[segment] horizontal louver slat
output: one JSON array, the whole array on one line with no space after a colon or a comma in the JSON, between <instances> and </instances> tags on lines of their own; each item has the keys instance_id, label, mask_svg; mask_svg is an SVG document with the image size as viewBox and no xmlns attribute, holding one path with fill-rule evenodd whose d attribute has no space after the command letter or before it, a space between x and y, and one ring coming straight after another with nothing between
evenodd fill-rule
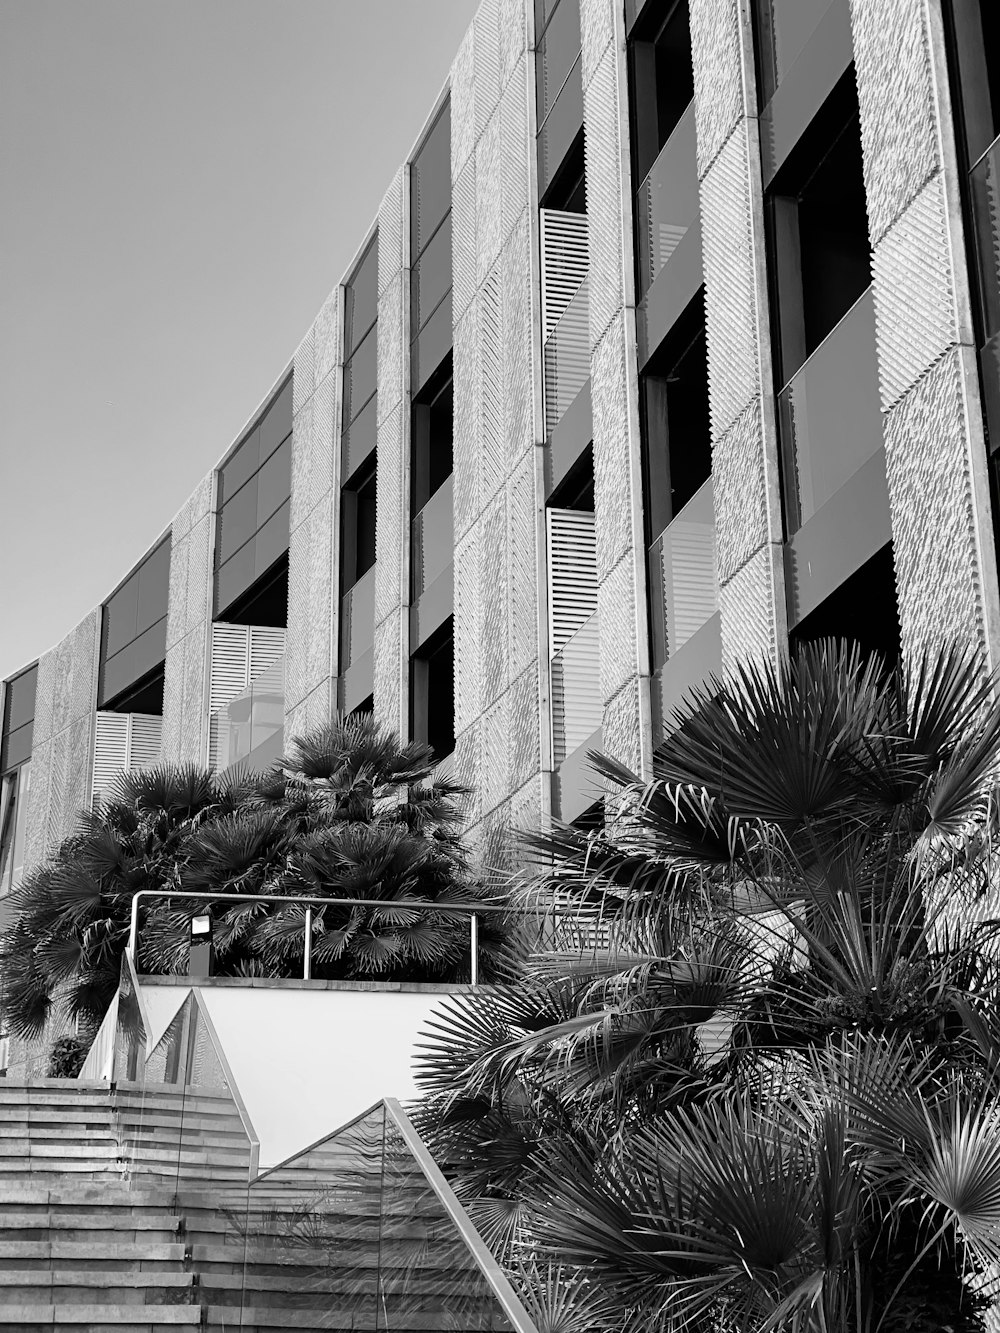
<instances>
[{"instance_id":1,"label":"horizontal louver slat","mask_svg":"<svg viewBox=\"0 0 1000 1333\"><path fill-rule=\"evenodd\" d=\"M284 654L286 631L281 627L251 626L250 630L249 647L249 683L254 682Z\"/></svg>"},{"instance_id":2,"label":"horizontal louver slat","mask_svg":"<svg viewBox=\"0 0 1000 1333\"><path fill-rule=\"evenodd\" d=\"M92 797L95 805L114 781L128 767L129 714L97 711L95 722L95 731Z\"/></svg>"},{"instance_id":3,"label":"horizontal louver slat","mask_svg":"<svg viewBox=\"0 0 1000 1333\"><path fill-rule=\"evenodd\" d=\"M594 514L583 511L551 509L546 510L549 563L550 654L554 655L595 611L597 603L596 556Z\"/></svg>"},{"instance_id":4,"label":"horizontal louver slat","mask_svg":"<svg viewBox=\"0 0 1000 1333\"><path fill-rule=\"evenodd\" d=\"M215 712L230 702L249 685L250 627L216 622L212 627L210 688L210 712Z\"/></svg>"},{"instance_id":5,"label":"horizontal louver slat","mask_svg":"<svg viewBox=\"0 0 1000 1333\"><path fill-rule=\"evenodd\" d=\"M542 315L543 341L547 340L577 292L587 273L589 265L587 215L543 208L540 212L540 237L542 260Z\"/></svg>"},{"instance_id":6,"label":"horizontal louver slat","mask_svg":"<svg viewBox=\"0 0 1000 1333\"><path fill-rule=\"evenodd\" d=\"M162 718L156 715L130 714L130 736L128 760L128 768L133 771L154 767L159 761L162 726Z\"/></svg>"}]
</instances>

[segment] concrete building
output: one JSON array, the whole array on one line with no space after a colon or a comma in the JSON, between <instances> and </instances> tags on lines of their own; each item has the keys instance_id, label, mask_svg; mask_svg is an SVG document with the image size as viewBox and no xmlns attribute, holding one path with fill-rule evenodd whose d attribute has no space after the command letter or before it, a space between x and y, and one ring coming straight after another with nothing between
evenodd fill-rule
<instances>
[{"instance_id":1,"label":"concrete building","mask_svg":"<svg viewBox=\"0 0 1000 1333\"><path fill-rule=\"evenodd\" d=\"M425 739L472 789L471 833L490 860L502 859L507 828L582 817L596 796L583 757L595 745L645 773L685 689L747 657L780 658L794 641L834 632L892 652L955 639L975 646L991 670L1000 652L994 454L1000 444L1000 16L986 0L482 0L444 88L351 264L248 424L122 583L57 645L3 685L2 891L48 852L119 770L163 760L268 762L289 738L342 710L369 709L400 734Z\"/></svg>"}]
</instances>

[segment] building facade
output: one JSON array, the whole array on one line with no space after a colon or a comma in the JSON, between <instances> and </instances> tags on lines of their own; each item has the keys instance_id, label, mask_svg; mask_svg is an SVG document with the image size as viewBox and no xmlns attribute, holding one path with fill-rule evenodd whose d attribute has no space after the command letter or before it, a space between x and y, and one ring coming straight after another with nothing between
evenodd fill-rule
<instances>
[{"instance_id":1,"label":"building facade","mask_svg":"<svg viewBox=\"0 0 1000 1333\"><path fill-rule=\"evenodd\" d=\"M597 796L585 753L596 746L645 774L688 688L750 657L777 661L798 641L834 633L893 654L954 641L973 646L989 671L1000 653L995 459L1000 445L1000 15L984 0L483 0L412 153L395 175L356 257L246 428L119 587L38 661L3 683L1 892L53 848L119 771L158 761L269 763L290 738L340 712L370 709L397 733L425 741L470 789L470 832L488 862L503 863L509 829L584 818Z\"/></svg>"}]
</instances>

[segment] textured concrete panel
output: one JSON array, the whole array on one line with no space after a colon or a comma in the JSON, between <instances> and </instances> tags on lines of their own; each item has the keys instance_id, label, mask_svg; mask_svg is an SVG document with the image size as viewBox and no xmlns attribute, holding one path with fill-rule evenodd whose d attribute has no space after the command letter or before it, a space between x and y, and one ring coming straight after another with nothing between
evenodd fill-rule
<instances>
[{"instance_id":1,"label":"textured concrete panel","mask_svg":"<svg viewBox=\"0 0 1000 1333\"><path fill-rule=\"evenodd\" d=\"M314 388L318 389L332 372L340 361L342 293L343 289L339 285L331 291L317 315L313 325L314 347Z\"/></svg>"},{"instance_id":2,"label":"textured concrete panel","mask_svg":"<svg viewBox=\"0 0 1000 1333\"><path fill-rule=\"evenodd\" d=\"M174 757L182 762L205 764L207 757L208 711L209 621L204 621L189 633L184 640L184 662L183 709L179 738L179 753Z\"/></svg>"},{"instance_id":3,"label":"textured concrete panel","mask_svg":"<svg viewBox=\"0 0 1000 1333\"><path fill-rule=\"evenodd\" d=\"M517 676L538 657L538 623L539 573L537 565L537 481L533 454L527 454L507 484L507 545L505 554L509 599L507 625L510 677Z\"/></svg>"},{"instance_id":4,"label":"textured concrete panel","mask_svg":"<svg viewBox=\"0 0 1000 1333\"><path fill-rule=\"evenodd\" d=\"M376 624L406 600L401 578L404 541L408 535L407 515L403 505L404 473L403 442L403 409L398 404L390 417L379 424L378 431L375 593L375 618Z\"/></svg>"},{"instance_id":5,"label":"textured concrete panel","mask_svg":"<svg viewBox=\"0 0 1000 1333\"><path fill-rule=\"evenodd\" d=\"M744 87L740 8L739 0L690 0L690 24L694 73L696 126L699 176L704 176L744 113Z\"/></svg>"},{"instance_id":6,"label":"textured concrete panel","mask_svg":"<svg viewBox=\"0 0 1000 1333\"><path fill-rule=\"evenodd\" d=\"M398 606L391 615L376 626L374 641L374 671L373 700L374 714L384 726L401 737L407 736L409 731L409 718L406 703L408 696L408 645L404 640L404 612Z\"/></svg>"},{"instance_id":7,"label":"textured concrete panel","mask_svg":"<svg viewBox=\"0 0 1000 1333\"><path fill-rule=\"evenodd\" d=\"M478 300L474 300L469 309L454 327L453 363L454 367L454 519L456 539L466 533L478 514L480 507L480 465L482 414L480 398L481 356L478 323L479 315Z\"/></svg>"},{"instance_id":8,"label":"textured concrete panel","mask_svg":"<svg viewBox=\"0 0 1000 1333\"><path fill-rule=\"evenodd\" d=\"M766 491L765 454L761 400L755 397L743 411L732 426L713 448L712 465L719 577L721 581L727 580L768 540L781 541L780 526L774 534L769 533Z\"/></svg>"},{"instance_id":9,"label":"textured concrete panel","mask_svg":"<svg viewBox=\"0 0 1000 1333\"><path fill-rule=\"evenodd\" d=\"M870 233L873 243L877 243L940 165L931 62L927 39L925 5L914 0L850 0Z\"/></svg>"},{"instance_id":10,"label":"textured concrete panel","mask_svg":"<svg viewBox=\"0 0 1000 1333\"><path fill-rule=\"evenodd\" d=\"M510 795L510 766L509 743L510 719L510 692L504 694L483 712L479 725L481 737L481 763L480 780L483 812L488 812Z\"/></svg>"},{"instance_id":11,"label":"textured concrete panel","mask_svg":"<svg viewBox=\"0 0 1000 1333\"><path fill-rule=\"evenodd\" d=\"M481 423L480 482L480 505L485 507L502 487L506 468L506 442L504 436L504 305L500 273L498 269L487 275L479 291L481 372L480 401Z\"/></svg>"},{"instance_id":12,"label":"textured concrete panel","mask_svg":"<svg viewBox=\"0 0 1000 1333\"><path fill-rule=\"evenodd\" d=\"M468 823L473 824L479 819L482 806L480 734L480 725L478 719L474 724L457 734L453 762L453 775L455 781L469 789L469 795L463 802L465 815Z\"/></svg>"},{"instance_id":13,"label":"textured concrete panel","mask_svg":"<svg viewBox=\"0 0 1000 1333\"><path fill-rule=\"evenodd\" d=\"M399 269L379 300L377 329L378 383L377 411L379 423L400 405L404 392L404 356L408 348L404 350L403 274Z\"/></svg>"},{"instance_id":14,"label":"textured concrete panel","mask_svg":"<svg viewBox=\"0 0 1000 1333\"><path fill-rule=\"evenodd\" d=\"M528 118L528 98L534 90L529 84L527 62L522 59L518 63L501 101L500 117L501 139L501 181L502 235L505 242L527 208L530 187L529 150L532 146L529 139Z\"/></svg>"},{"instance_id":15,"label":"textured concrete panel","mask_svg":"<svg viewBox=\"0 0 1000 1333\"><path fill-rule=\"evenodd\" d=\"M475 103L475 28L470 25L451 67L450 87L451 91L451 159L453 180L457 177L473 153L477 135Z\"/></svg>"},{"instance_id":16,"label":"textured concrete panel","mask_svg":"<svg viewBox=\"0 0 1000 1333\"><path fill-rule=\"evenodd\" d=\"M513 846L516 865L522 865L524 861L523 853L519 853L518 833L538 832L542 827L547 805L544 781L540 774L536 774L513 794L510 803L510 826L513 837Z\"/></svg>"},{"instance_id":17,"label":"textured concrete panel","mask_svg":"<svg viewBox=\"0 0 1000 1333\"><path fill-rule=\"evenodd\" d=\"M597 601L600 629L600 673L601 697L609 701L630 679L638 674L635 589L635 561L630 551L615 568L607 573L599 584Z\"/></svg>"},{"instance_id":18,"label":"textured concrete panel","mask_svg":"<svg viewBox=\"0 0 1000 1333\"><path fill-rule=\"evenodd\" d=\"M629 421L628 383L626 373L624 319L619 317L593 351L591 363L591 385L595 482L595 534L598 578L615 566L632 547L631 452Z\"/></svg>"},{"instance_id":19,"label":"textured concrete panel","mask_svg":"<svg viewBox=\"0 0 1000 1333\"><path fill-rule=\"evenodd\" d=\"M787 633L784 607L776 603L775 588L782 587L774 565L781 559L781 549L776 546L764 546L730 580L721 586L719 595L723 670L730 671L738 662L756 660L775 661Z\"/></svg>"},{"instance_id":20,"label":"textured concrete panel","mask_svg":"<svg viewBox=\"0 0 1000 1333\"><path fill-rule=\"evenodd\" d=\"M540 706L537 664L533 665L513 681L510 692L510 780L513 787L518 787L539 771L540 763Z\"/></svg>"},{"instance_id":21,"label":"textured concrete panel","mask_svg":"<svg viewBox=\"0 0 1000 1333\"><path fill-rule=\"evenodd\" d=\"M943 180L939 174L927 183L877 245L874 254L874 298L883 409L891 407L959 337L956 297L947 232L948 226Z\"/></svg>"},{"instance_id":22,"label":"textured concrete panel","mask_svg":"<svg viewBox=\"0 0 1000 1333\"><path fill-rule=\"evenodd\" d=\"M710 400L713 441L721 438L751 400L760 394L754 257L751 224L749 144L745 122L738 133L732 134L701 184L701 208L706 296L706 318L710 371Z\"/></svg>"},{"instance_id":23,"label":"textured concrete panel","mask_svg":"<svg viewBox=\"0 0 1000 1333\"><path fill-rule=\"evenodd\" d=\"M528 5L525 0L499 0L498 9L498 35L499 69L501 88L505 89L512 78L518 62L526 50Z\"/></svg>"},{"instance_id":24,"label":"textured concrete panel","mask_svg":"<svg viewBox=\"0 0 1000 1333\"><path fill-rule=\"evenodd\" d=\"M455 720L456 734L472 724L481 711L481 680L482 616L480 590L480 533L474 530L457 542L454 563L455 695Z\"/></svg>"},{"instance_id":25,"label":"textured concrete panel","mask_svg":"<svg viewBox=\"0 0 1000 1333\"><path fill-rule=\"evenodd\" d=\"M940 359L916 387L885 418L886 465L892 515L894 552L904 655L925 645L956 642L986 650L985 613L979 579L980 558L967 447L967 401L961 350L956 348Z\"/></svg>"},{"instance_id":26,"label":"textured concrete panel","mask_svg":"<svg viewBox=\"0 0 1000 1333\"><path fill-rule=\"evenodd\" d=\"M186 595L187 615L187 628L189 632L212 616L212 578L214 525L211 516L207 516L194 526L186 539L188 546L188 574Z\"/></svg>"},{"instance_id":27,"label":"textured concrete panel","mask_svg":"<svg viewBox=\"0 0 1000 1333\"><path fill-rule=\"evenodd\" d=\"M584 104L589 255L590 259L590 325L591 345L596 346L624 302L624 260L626 241L623 229L623 188L621 127L619 114L617 52L609 45L584 92Z\"/></svg>"},{"instance_id":28,"label":"textured concrete panel","mask_svg":"<svg viewBox=\"0 0 1000 1333\"><path fill-rule=\"evenodd\" d=\"M405 235L407 210L406 203L409 175L408 168L404 166L397 169L392 181L381 202L378 220L378 291L381 298L407 262L405 257L408 251L408 239Z\"/></svg>"},{"instance_id":29,"label":"textured concrete panel","mask_svg":"<svg viewBox=\"0 0 1000 1333\"><path fill-rule=\"evenodd\" d=\"M331 683L326 681L315 689L308 696L286 712L284 728L284 747L286 751L290 748L291 741L296 737L317 729L330 720L333 710L331 695Z\"/></svg>"},{"instance_id":30,"label":"textured concrete panel","mask_svg":"<svg viewBox=\"0 0 1000 1333\"><path fill-rule=\"evenodd\" d=\"M474 62L476 121L477 134L482 134L497 105L500 91L500 66L499 9L498 0L482 0L473 20L475 37L473 54Z\"/></svg>"},{"instance_id":31,"label":"textured concrete panel","mask_svg":"<svg viewBox=\"0 0 1000 1333\"><path fill-rule=\"evenodd\" d=\"M507 522L505 496L502 492L483 514L481 525L480 571L481 638L482 701L484 705L491 703L504 693L509 684L508 663L507 579L508 571L506 528Z\"/></svg>"},{"instance_id":32,"label":"textured concrete panel","mask_svg":"<svg viewBox=\"0 0 1000 1333\"><path fill-rule=\"evenodd\" d=\"M312 325L295 351L293 362L293 385L292 389L293 413L298 412L312 394L315 381L315 329Z\"/></svg>"},{"instance_id":33,"label":"textured concrete panel","mask_svg":"<svg viewBox=\"0 0 1000 1333\"><path fill-rule=\"evenodd\" d=\"M476 235L477 281L481 283L493 268L499 256L504 237L503 223L504 219L503 194L505 173L503 160L500 116L494 116L485 128L476 147Z\"/></svg>"},{"instance_id":34,"label":"textured concrete panel","mask_svg":"<svg viewBox=\"0 0 1000 1333\"><path fill-rule=\"evenodd\" d=\"M583 86L587 87L614 37L614 11L610 0L580 0L581 56L581 70Z\"/></svg>"},{"instance_id":35,"label":"textured concrete panel","mask_svg":"<svg viewBox=\"0 0 1000 1333\"><path fill-rule=\"evenodd\" d=\"M473 154L452 187L452 224L453 318L456 323L466 311L474 297L477 283L476 240L476 163Z\"/></svg>"},{"instance_id":36,"label":"textured concrete panel","mask_svg":"<svg viewBox=\"0 0 1000 1333\"><path fill-rule=\"evenodd\" d=\"M534 443L533 420L534 395L532 349L531 294L529 289L530 261L529 249L530 239L527 215L525 210L505 246L501 261L501 284L503 304L503 380L504 412L503 431L506 443L506 459L508 468L516 466L526 449L530 449Z\"/></svg>"},{"instance_id":37,"label":"textured concrete panel","mask_svg":"<svg viewBox=\"0 0 1000 1333\"><path fill-rule=\"evenodd\" d=\"M177 542L188 534L195 524L212 512L215 502L215 474L214 469L203 478L172 521L171 527L172 541Z\"/></svg>"},{"instance_id":38,"label":"textured concrete panel","mask_svg":"<svg viewBox=\"0 0 1000 1333\"><path fill-rule=\"evenodd\" d=\"M642 772L644 751L643 720L641 713L642 697L639 680L633 677L617 695L605 704L603 722L602 749L604 753L626 765L635 773Z\"/></svg>"}]
</instances>

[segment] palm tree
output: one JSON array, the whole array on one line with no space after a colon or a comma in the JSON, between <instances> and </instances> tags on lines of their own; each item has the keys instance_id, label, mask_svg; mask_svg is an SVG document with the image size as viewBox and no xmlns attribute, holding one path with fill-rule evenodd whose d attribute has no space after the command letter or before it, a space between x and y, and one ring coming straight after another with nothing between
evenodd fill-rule
<instances>
[{"instance_id":1,"label":"palm tree","mask_svg":"<svg viewBox=\"0 0 1000 1333\"><path fill-rule=\"evenodd\" d=\"M143 889L189 890L193 893L307 895L435 905L435 909L384 906L316 910L313 925L314 976L448 981L468 974L468 914L448 909L454 902L497 901L471 873L461 835L461 787L432 779L433 759L426 745L402 745L368 716L339 720L292 742L288 755L266 774L167 766L122 776L96 810L81 815L77 831L11 895L12 922L0 941L0 968L5 979L4 1014L11 1031L23 1036L39 1036L57 999L70 1016L98 1023L117 988L133 895ZM218 973L273 976L302 975L304 908L246 903L216 908L215 947ZM138 970L174 974L186 970L191 918L203 902L177 899L145 908L139 937ZM482 967L499 966L508 927L498 915L484 915L480 935Z\"/></svg>"},{"instance_id":2,"label":"palm tree","mask_svg":"<svg viewBox=\"0 0 1000 1333\"><path fill-rule=\"evenodd\" d=\"M1000 755L1000 709L974 662L948 652L906 674L827 642L808 648L779 670L747 667L727 682L713 681L679 710L648 783L599 755L593 762L609 788L606 828L590 833L565 828L531 841L535 867L521 894L545 923L545 948L524 953L516 986L449 1000L426 1038L422 1124L484 1232L514 1271L552 1259L562 1265L560 1328L859 1333L982 1329L982 1302L965 1279L1000 1262L1000 1055L996 926L989 914L995 869L995 776Z\"/></svg>"}]
</instances>

